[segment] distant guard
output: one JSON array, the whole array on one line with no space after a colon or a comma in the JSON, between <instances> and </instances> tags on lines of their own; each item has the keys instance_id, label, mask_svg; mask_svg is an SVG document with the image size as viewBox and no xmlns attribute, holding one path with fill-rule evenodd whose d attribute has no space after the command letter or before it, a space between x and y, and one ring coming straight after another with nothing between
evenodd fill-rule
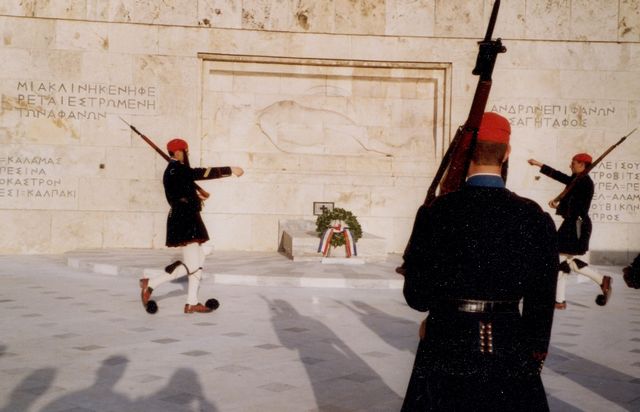
<instances>
[{"instance_id":1,"label":"distant guard","mask_svg":"<svg viewBox=\"0 0 640 412\"><path fill-rule=\"evenodd\" d=\"M568 186L575 180L571 188L557 205L550 201L550 206L556 208L556 214L564 218L558 230L558 238L561 263L557 286L555 308L562 310L567 308L565 297L567 275L574 272L587 277L600 286L602 294L596 296L596 303L601 306L606 305L610 298L612 290L612 280L610 276L604 276L589 267L589 263L575 257L585 254L589 248L589 243L592 232L592 223L588 214L594 193L594 184L590 176L585 172L593 161L591 156L586 153L579 153L573 156L570 165L571 174L570 176L559 171L534 159L529 159L528 164L540 167L540 172L545 175Z\"/></svg>"}]
</instances>

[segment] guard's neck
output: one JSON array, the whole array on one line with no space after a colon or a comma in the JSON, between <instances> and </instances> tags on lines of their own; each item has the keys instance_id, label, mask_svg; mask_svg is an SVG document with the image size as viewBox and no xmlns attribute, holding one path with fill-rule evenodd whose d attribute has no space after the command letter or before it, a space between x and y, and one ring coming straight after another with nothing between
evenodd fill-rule
<instances>
[{"instance_id":1,"label":"guard's neck","mask_svg":"<svg viewBox=\"0 0 640 412\"><path fill-rule=\"evenodd\" d=\"M501 175L502 171L501 166L491 165L478 165L471 161L468 171L467 176L471 176L477 174L490 174Z\"/></svg>"}]
</instances>

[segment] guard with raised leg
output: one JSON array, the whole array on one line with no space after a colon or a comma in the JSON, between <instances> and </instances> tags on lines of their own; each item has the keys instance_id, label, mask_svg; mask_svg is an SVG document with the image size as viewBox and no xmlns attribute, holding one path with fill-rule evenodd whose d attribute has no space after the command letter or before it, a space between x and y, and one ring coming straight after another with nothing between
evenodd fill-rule
<instances>
[{"instance_id":1,"label":"guard with raised leg","mask_svg":"<svg viewBox=\"0 0 640 412\"><path fill-rule=\"evenodd\" d=\"M540 172L545 175L570 187L559 200L555 199L549 202L550 207L556 208L556 213L564 218L558 230L558 236L560 260L555 308L562 311L567 307L565 295L566 291L566 277L573 272L587 277L600 286L601 293L596 298L596 303L601 306L606 305L611 296L612 288L612 280L610 276L605 276L592 269L586 261L577 258L577 256L583 255L588 251L592 228L591 220L588 214L594 193L594 183L586 171L591 170L593 161L591 156L585 152L574 155L570 163L571 175L567 175L544 164L535 159L529 159L528 164L540 167Z\"/></svg>"},{"instance_id":2,"label":"guard with raised leg","mask_svg":"<svg viewBox=\"0 0 640 412\"><path fill-rule=\"evenodd\" d=\"M156 313L158 309L157 303L151 299L152 294L160 284L188 275L188 286L187 301L184 307L184 314L211 312L219 307L219 302L215 299L209 299L203 304L199 302L198 294L205 254L201 245L210 239L207 230L200 215L203 200L209 195L194 182L198 180L216 179L233 175L240 176L245 172L240 167L223 167L191 168L189 163L187 142L179 138L168 141L167 148L170 157L168 165L164 173L163 180L166 198L171 208L168 215L167 223L166 246L171 247L178 247L182 249L182 259L167 266L164 274L151 278L143 277L139 282L142 303L148 313Z\"/></svg>"}]
</instances>

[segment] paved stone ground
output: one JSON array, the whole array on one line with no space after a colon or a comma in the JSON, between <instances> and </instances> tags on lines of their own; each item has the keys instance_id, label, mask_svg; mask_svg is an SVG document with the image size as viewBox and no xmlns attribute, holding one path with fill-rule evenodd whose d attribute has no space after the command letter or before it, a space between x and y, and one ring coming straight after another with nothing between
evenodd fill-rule
<instances>
[{"instance_id":1,"label":"paved stone ground","mask_svg":"<svg viewBox=\"0 0 640 412\"><path fill-rule=\"evenodd\" d=\"M423 315L408 308L403 300L397 276L392 271L399 259L393 255L388 262L352 266L294 263L277 254L235 253L213 253L206 262L207 274L199 295L219 298L223 306L212 314L183 315L186 282L164 284L154 294L161 308L157 315L146 315L139 301L137 279L145 268L160 268L172 261L170 251L114 250L78 252L62 256L0 256L0 411L395 411L399 410L413 362L418 324ZM629 290L622 281L619 267L598 267L615 278L613 299L604 309L595 305L596 285L571 279L568 288L568 310L556 312L549 359L542 374L552 411L640 411L640 290Z\"/></svg>"}]
</instances>

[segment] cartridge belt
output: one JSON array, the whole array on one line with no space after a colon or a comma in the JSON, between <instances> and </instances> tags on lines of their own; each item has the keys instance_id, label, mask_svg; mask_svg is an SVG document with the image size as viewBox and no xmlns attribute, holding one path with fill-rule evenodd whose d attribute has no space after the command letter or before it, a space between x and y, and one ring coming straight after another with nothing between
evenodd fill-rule
<instances>
[{"instance_id":1,"label":"cartridge belt","mask_svg":"<svg viewBox=\"0 0 640 412\"><path fill-rule=\"evenodd\" d=\"M454 299L449 301L445 302L444 307L457 312L480 313L519 313L519 301L489 300Z\"/></svg>"}]
</instances>

